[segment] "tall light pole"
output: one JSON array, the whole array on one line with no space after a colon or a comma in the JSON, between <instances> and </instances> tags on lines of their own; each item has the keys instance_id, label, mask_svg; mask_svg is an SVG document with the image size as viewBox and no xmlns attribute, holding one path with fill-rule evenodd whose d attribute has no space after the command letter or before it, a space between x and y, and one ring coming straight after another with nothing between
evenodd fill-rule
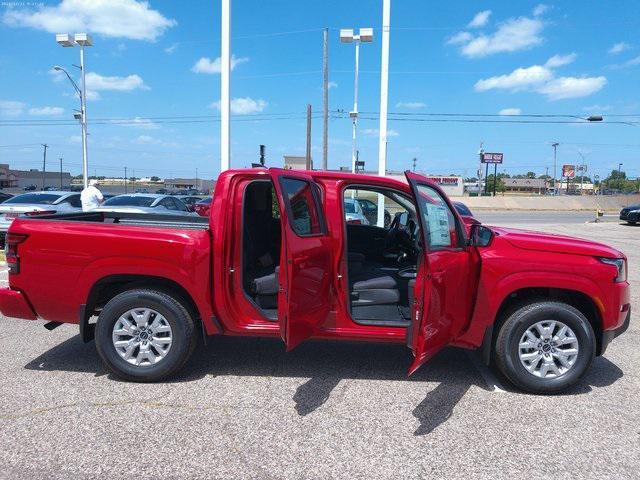
<instances>
[{"instance_id":1,"label":"tall light pole","mask_svg":"<svg viewBox=\"0 0 640 480\"><path fill-rule=\"evenodd\" d=\"M373 41L373 28L360 28L358 35L354 34L354 29L340 29L340 39L342 43L355 43L355 66L354 89L354 105L353 110L349 113L352 120L352 173L356 173L357 139L358 98L359 55L360 43L369 43Z\"/></svg>"},{"instance_id":2,"label":"tall light pole","mask_svg":"<svg viewBox=\"0 0 640 480\"><path fill-rule=\"evenodd\" d=\"M553 141L552 146L554 150L554 165L553 169L554 177L554 195L558 195L557 178L557 146L559 146L559 142L554 142Z\"/></svg>"},{"instance_id":3,"label":"tall light pole","mask_svg":"<svg viewBox=\"0 0 640 480\"><path fill-rule=\"evenodd\" d=\"M220 127L221 161L220 168L221 172L229 169L230 165L230 83L231 61L231 40L230 36L231 0L222 0L221 5L221 59L220 108L221 118Z\"/></svg>"},{"instance_id":4,"label":"tall light pole","mask_svg":"<svg viewBox=\"0 0 640 480\"><path fill-rule=\"evenodd\" d=\"M86 102L86 85L85 76L84 53L84 48L92 46L92 40L89 34L83 33L77 33L72 37L68 34L57 34L56 39L57 43L64 47L72 47L76 45L80 46L80 60L81 82L81 89L78 89L68 73L60 67L53 67L57 70L62 70L72 82L78 93L79 93L81 106L80 119L82 130L83 169L83 178L84 188L88 187L88 166L87 143L87 125Z\"/></svg>"},{"instance_id":5,"label":"tall light pole","mask_svg":"<svg viewBox=\"0 0 640 480\"><path fill-rule=\"evenodd\" d=\"M383 0L382 38L381 61L380 94L379 142L379 149L378 176L386 176L387 146L387 116L388 102L389 50L390 20L391 0ZM384 226L384 203L385 199L383 195L378 194L377 225L381 227Z\"/></svg>"}]
</instances>

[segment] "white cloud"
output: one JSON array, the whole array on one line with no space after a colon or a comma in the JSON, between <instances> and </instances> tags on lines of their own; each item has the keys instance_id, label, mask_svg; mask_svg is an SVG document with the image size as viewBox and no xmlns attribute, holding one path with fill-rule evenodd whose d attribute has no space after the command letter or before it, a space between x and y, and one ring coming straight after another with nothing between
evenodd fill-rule
<instances>
[{"instance_id":1,"label":"white cloud","mask_svg":"<svg viewBox=\"0 0 640 480\"><path fill-rule=\"evenodd\" d=\"M175 52L178 47L178 43L174 43L168 47L165 48L164 51L166 54L171 55Z\"/></svg>"},{"instance_id":2,"label":"white cloud","mask_svg":"<svg viewBox=\"0 0 640 480\"><path fill-rule=\"evenodd\" d=\"M362 134L366 136L374 137L378 137L379 135L379 129L367 128L361 130ZM387 137L398 137L399 133L395 130L391 129L387 129Z\"/></svg>"},{"instance_id":3,"label":"white cloud","mask_svg":"<svg viewBox=\"0 0 640 480\"><path fill-rule=\"evenodd\" d=\"M630 49L631 47L630 45L624 42L620 42L615 44L608 50L609 55L610 54L614 54L612 55L618 54Z\"/></svg>"},{"instance_id":4,"label":"white cloud","mask_svg":"<svg viewBox=\"0 0 640 480\"><path fill-rule=\"evenodd\" d=\"M230 109L232 114L243 115L258 113L262 112L267 107L268 103L261 99L255 100L249 97L233 98L230 103ZM220 110L220 100L211 104L211 107Z\"/></svg>"},{"instance_id":5,"label":"white cloud","mask_svg":"<svg viewBox=\"0 0 640 480\"><path fill-rule=\"evenodd\" d=\"M0 100L0 115L14 116L21 115L26 107L26 104L18 101Z\"/></svg>"},{"instance_id":6,"label":"white cloud","mask_svg":"<svg viewBox=\"0 0 640 480\"><path fill-rule=\"evenodd\" d=\"M150 144L157 143L160 141L155 138L151 136L147 135L140 135L136 140L137 143L146 144Z\"/></svg>"},{"instance_id":7,"label":"white cloud","mask_svg":"<svg viewBox=\"0 0 640 480\"><path fill-rule=\"evenodd\" d=\"M547 60L544 67L554 68L569 64L575 61L577 55L574 53L566 55L555 55Z\"/></svg>"},{"instance_id":8,"label":"white cloud","mask_svg":"<svg viewBox=\"0 0 640 480\"><path fill-rule=\"evenodd\" d=\"M108 37L141 40L154 41L167 29L175 25L176 21L165 17L159 12L150 8L149 3L145 1L127 0L63 0L56 6L45 6L38 2L33 2L42 5L35 9L8 9L3 16L3 22L7 25L15 27L28 27L46 31L52 33L86 31Z\"/></svg>"},{"instance_id":9,"label":"white cloud","mask_svg":"<svg viewBox=\"0 0 640 480\"><path fill-rule=\"evenodd\" d=\"M639 65L640 63L640 56L638 56L626 62L625 63L624 65L627 66L632 66Z\"/></svg>"},{"instance_id":10,"label":"white cloud","mask_svg":"<svg viewBox=\"0 0 640 480\"><path fill-rule=\"evenodd\" d=\"M475 83L475 91L485 91L493 89L504 89L512 91L517 91L526 89L543 83L553 78L553 73L547 68L539 65L535 65L527 68L518 68L509 74L482 79Z\"/></svg>"},{"instance_id":11,"label":"white cloud","mask_svg":"<svg viewBox=\"0 0 640 480\"><path fill-rule=\"evenodd\" d=\"M60 115L64 113L64 108L59 107L44 106L46 107L34 108L29 108L29 115L39 116L37 115L44 116L55 116Z\"/></svg>"},{"instance_id":12,"label":"white cloud","mask_svg":"<svg viewBox=\"0 0 640 480\"><path fill-rule=\"evenodd\" d=\"M510 19L502 23L494 33L489 35L481 34L475 36L465 31L460 32L452 36L446 43L460 46L460 53L469 58L479 58L502 52L515 52L531 48L542 43L543 39L540 35L544 26L543 21L538 18L519 17Z\"/></svg>"},{"instance_id":13,"label":"white cloud","mask_svg":"<svg viewBox=\"0 0 640 480\"><path fill-rule=\"evenodd\" d=\"M422 102L399 102L396 104L396 108L413 109L419 109L426 108L426 104Z\"/></svg>"},{"instance_id":14,"label":"white cloud","mask_svg":"<svg viewBox=\"0 0 640 480\"><path fill-rule=\"evenodd\" d=\"M485 11L478 12L471 21L468 25L468 28L477 28L485 26L488 22L489 18L491 14L491 10L483 10Z\"/></svg>"},{"instance_id":15,"label":"white cloud","mask_svg":"<svg viewBox=\"0 0 640 480\"><path fill-rule=\"evenodd\" d=\"M337 88L338 88L338 83L334 81L329 81L328 84L328 89Z\"/></svg>"},{"instance_id":16,"label":"white cloud","mask_svg":"<svg viewBox=\"0 0 640 480\"><path fill-rule=\"evenodd\" d=\"M195 63L191 70L196 73L217 74L221 74L221 58L217 57L216 59L212 60L206 57L202 57ZM234 70L236 66L249 61L249 58L243 57L238 58L232 55L231 60L231 70Z\"/></svg>"},{"instance_id":17,"label":"white cloud","mask_svg":"<svg viewBox=\"0 0 640 480\"><path fill-rule=\"evenodd\" d=\"M509 115L516 116L521 114L521 109L519 108L506 108L499 111L499 115Z\"/></svg>"},{"instance_id":18,"label":"white cloud","mask_svg":"<svg viewBox=\"0 0 640 480\"><path fill-rule=\"evenodd\" d=\"M144 83L143 79L139 75L134 74L123 77L115 76L103 76L94 72L88 72L86 75L87 100L96 100L100 98L99 91L130 91L138 89L146 90L150 89Z\"/></svg>"},{"instance_id":19,"label":"white cloud","mask_svg":"<svg viewBox=\"0 0 640 480\"><path fill-rule=\"evenodd\" d=\"M155 130L160 128L160 125L148 119L137 117L133 118L133 119L120 122L121 121L112 121L112 123L128 127L146 130Z\"/></svg>"},{"instance_id":20,"label":"white cloud","mask_svg":"<svg viewBox=\"0 0 640 480\"><path fill-rule=\"evenodd\" d=\"M538 89L539 92L545 95L551 100L556 100L572 98L576 98L588 96L602 89L607 84L607 79L603 76L597 77L584 77L580 78L574 77L562 77L554 79Z\"/></svg>"},{"instance_id":21,"label":"white cloud","mask_svg":"<svg viewBox=\"0 0 640 480\"><path fill-rule=\"evenodd\" d=\"M512 91L533 91L544 95L551 101L562 99L584 97L592 94L603 88L608 81L604 76L594 77L556 77L553 71L545 66L535 65L527 68L518 68L509 74L482 79L476 82L475 90L480 92L495 89Z\"/></svg>"},{"instance_id":22,"label":"white cloud","mask_svg":"<svg viewBox=\"0 0 640 480\"><path fill-rule=\"evenodd\" d=\"M457 33L448 39L446 43L452 45L458 45L466 43L472 39L473 37L471 33L464 31L462 31Z\"/></svg>"},{"instance_id":23,"label":"white cloud","mask_svg":"<svg viewBox=\"0 0 640 480\"><path fill-rule=\"evenodd\" d=\"M538 4L534 9L532 13L536 17L542 16L542 15L548 11L550 7L548 5L544 4Z\"/></svg>"}]
</instances>

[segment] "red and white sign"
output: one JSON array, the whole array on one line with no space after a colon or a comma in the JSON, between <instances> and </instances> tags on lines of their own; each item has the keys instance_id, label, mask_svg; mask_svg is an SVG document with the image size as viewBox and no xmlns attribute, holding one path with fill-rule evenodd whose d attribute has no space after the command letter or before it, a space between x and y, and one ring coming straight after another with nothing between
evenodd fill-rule
<instances>
[{"instance_id":1,"label":"red and white sign","mask_svg":"<svg viewBox=\"0 0 640 480\"><path fill-rule=\"evenodd\" d=\"M458 185L460 177L450 176L425 176L430 180L439 185L444 186L454 186Z\"/></svg>"},{"instance_id":2,"label":"red and white sign","mask_svg":"<svg viewBox=\"0 0 640 480\"><path fill-rule=\"evenodd\" d=\"M570 178L574 178L575 176L575 165L564 164L562 168L562 176L565 177Z\"/></svg>"},{"instance_id":3,"label":"red and white sign","mask_svg":"<svg viewBox=\"0 0 640 480\"><path fill-rule=\"evenodd\" d=\"M501 164L503 163L503 153L499 153L483 152L482 155L482 163Z\"/></svg>"}]
</instances>

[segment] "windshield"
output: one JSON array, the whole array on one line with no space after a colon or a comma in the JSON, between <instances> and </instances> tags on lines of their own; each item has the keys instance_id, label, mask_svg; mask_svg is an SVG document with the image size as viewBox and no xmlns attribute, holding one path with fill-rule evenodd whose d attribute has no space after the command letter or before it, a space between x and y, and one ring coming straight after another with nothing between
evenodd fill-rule
<instances>
[{"instance_id":1,"label":"windshield","mask_svg":"<svg viewBox=\"0 0 640 480\"><path fill-rule=\"evenodd\" d=\"M208 205L211 203L212 199L211 198L207 198L203 200L197 203L201 204Z\"/></svg>"},{"instance_id":2,"label":"windshield","mask_svg":"<svg viewBox=\"0 0 640 480\"><path fill-rule=\"evenodd\" d=\"M28 193L24 194L18 195L3 202L5 204L41 204L50 205L54 203L63 196L59 194L46 194Z\"/></svg>"},{"instance_id":3,"label":"windshield","mask_svg":"<svg viewBox=\"0 0 640 480\"><path fill-rule=\"evenodd\" d=\"M345 201L344 205L345 213L356 213L355 205L353 202L349 202Z\"/></svg>"},{"instance_id":4,"label":"windshield","mask_svg":"<svg viewBox=\"0 0 640 480\"><path fill-rule=\"evenodd\" d=\"M112 198L106 201L103 205L106 206L125 206L146 207L150 207L156 199L155 197L137 196L125 195L121 195Z\"/></svg>"}]
</instances>

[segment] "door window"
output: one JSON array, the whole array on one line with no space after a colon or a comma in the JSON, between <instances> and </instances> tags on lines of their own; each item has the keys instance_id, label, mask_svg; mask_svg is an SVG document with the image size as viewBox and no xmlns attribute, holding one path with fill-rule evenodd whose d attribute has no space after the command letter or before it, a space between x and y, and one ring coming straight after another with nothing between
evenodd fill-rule
<instances>
[{"instance_id":1,"label":"door window","mask_svg":"<svg viewBox=\"0 0 640 480\"><path fill-rule=\"evenodd\" d=\"M455 218L448 205L438 191L427 185L419 184L416 186L418 194L418 201L420 204L420 212L423 217L422 222L426 231L426 240L430 251L446 248L454 248L458 246L458 240L456 232L456 223Z\"/></svg>"},{"instance_id":2,"label":"door window","mask_svg":"<svg viewBox=\"0 0 640 480\"><path fill-rule=\"evenodd\" d=\"M300 236L305 236L321 234L323 231L323 222L321 217L318 192L314 190L311 184L304 180L284 177L280 177L280 183L284 197L290 225L294 232Z\"/></svg>"}]
</instances>

